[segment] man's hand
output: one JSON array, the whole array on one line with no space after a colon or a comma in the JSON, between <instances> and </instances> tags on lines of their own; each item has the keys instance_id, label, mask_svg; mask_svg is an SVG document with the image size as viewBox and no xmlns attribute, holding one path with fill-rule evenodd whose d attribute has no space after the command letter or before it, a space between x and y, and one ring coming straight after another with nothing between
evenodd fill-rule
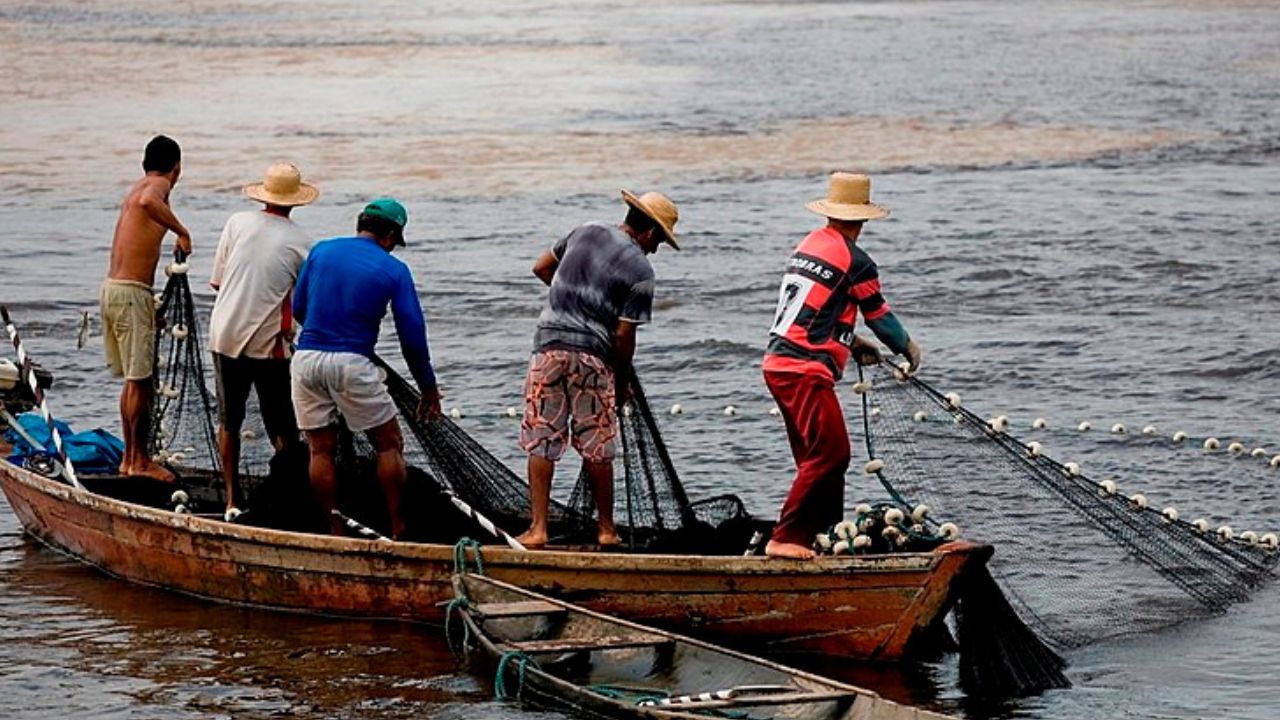
<instances>
[{"instance_id":1,"label":"man's hand","mask_svg":"<svg viewBox=\"0 0 1280 720\"><path fill-rule=\"evenodd\" d=\"M428 422L436 420L442 416L441 403L441 396L437 387L431 387L422 392L418 406L416 410L416 416L418 420Z\"/></svg>"},{"instance_id":2,"label":"man's hand","mask_svg":"<svg viewBox=\"0 0 1280 720\"><path fill-rule=\"evenodd\" d=\"M921 363L922 357L922 351L920 347L914 340L910 340L907 346L906 355L909 365L906 371L907 376L915 373Z\"/></svg>"},{"instance_id":3,"label":"man's hand","mask_svg":"<svg viewBox=\"0 0 1280 720\"><path fill-rule=\"evenodd\" d=\"M176 238L174 244L174 249L176 253L181 253L183 257L188 256L192 253L192 246L190 236L185 233L179 233Z\"/></svg>"},{"instance_id":4,"label":"man's hand","mask_svg":"<svg viewBox=\"0 0 1280 720\"><path fill-rule=\"evenodd\" d=\"M861 336L855 335L852 343L850 346L851 352L856 362L861 366L869 366L879 364L882 360L881 354L875 343Z\"/></svg>"}]
</instances>

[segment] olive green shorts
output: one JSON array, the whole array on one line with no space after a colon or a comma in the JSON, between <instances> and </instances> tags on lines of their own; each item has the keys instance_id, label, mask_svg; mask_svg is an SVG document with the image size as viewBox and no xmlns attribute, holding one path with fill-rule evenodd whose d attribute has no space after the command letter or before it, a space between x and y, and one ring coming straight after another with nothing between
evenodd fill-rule
<instances>
[{"instance_id":1,"label":"olive green shorts","mask_svg":"<svg viewBox=\"0 0 1280 720\"><path fill-rule=\"evenodd\" d=\"M151 288L140 282L108 279L103 284L100 293L100 300L106 361L113 374L129 380L142 380L151 377L153 372L155 331L155 306Z\"/></svg>"}]
</instances>

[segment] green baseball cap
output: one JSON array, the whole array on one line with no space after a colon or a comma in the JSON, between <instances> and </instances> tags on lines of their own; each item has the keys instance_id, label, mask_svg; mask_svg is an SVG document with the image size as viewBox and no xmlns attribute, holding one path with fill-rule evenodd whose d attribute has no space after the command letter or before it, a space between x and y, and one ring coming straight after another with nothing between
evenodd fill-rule
<instances>
[{"instance_id":1,"label":"green baseball cap","mask_svg":"<svg viewBox=\"0 0 1280 720\"><path fill-rule=\"evenodd\" d=\"M362 214L387 220L394 223L400 227L402 232L408 221L408 212L401 203L391 197L382 197L372 201L363 208ZM404 244L402 238L400 244Z\"/></svg>"}]
</instances>

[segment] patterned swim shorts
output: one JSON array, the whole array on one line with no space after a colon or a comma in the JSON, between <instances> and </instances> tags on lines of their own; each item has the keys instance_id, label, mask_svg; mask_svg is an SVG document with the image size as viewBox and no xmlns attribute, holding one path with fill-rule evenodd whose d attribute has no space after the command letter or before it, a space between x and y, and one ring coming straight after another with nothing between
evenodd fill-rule
<instances>
[{"instance_id":1,"label":"patterned swim shorts","mask_svg":"<svg viewBox=\"0 0 1280 720\"><path fill-rule=\"evenodd\" d=\"M614 374L611 367L602 359L588 353L569 350L548 350L532 354L524 389L525 407L520 436L521 447L531 455L557 461L564 455L569 438L574 447L584 460L592 462L612 462L616 452L617 421L615 406Z\"/></svg>"}]
</instances>

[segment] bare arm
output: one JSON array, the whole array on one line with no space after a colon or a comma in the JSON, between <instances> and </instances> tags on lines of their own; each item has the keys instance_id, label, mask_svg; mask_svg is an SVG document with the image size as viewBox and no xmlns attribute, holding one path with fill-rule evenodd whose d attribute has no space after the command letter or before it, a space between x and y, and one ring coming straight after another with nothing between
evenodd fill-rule
<instances>
[{"instance_id":1,"label":"bare arm","mask_svg":"<svg viewBox=\"0 0 1280 720\"><path fill-rule=\"evenodd\" d=\"M637 324L623 320L619 320L614 330L613 343L613 352L616 394L616 403L619 407L625 404L630 398L630 384L633 360L636 342L636 330Z\"/></svg>"},{"instance_id":2,"label":"bare arm","mask_svg":"<svg viewBox=\"0 0 1280 720\"><path fill-rule=\"evenodd\" d=\"M150 219L170 231L174 232L177 237L175 244L175 249L189 254L191 250L190 234L186 227L179 221L169 205L166 195L154 184L149 184L142 189L137 203Z\"/></svg>"},{"instance_id":3,"label":"bare arm","mask_svg":"<svg viewBox=\"0 0 1280 720\"><path fill-rule=\"evenodd\" d=\"M546 250L537 260L532 269L533 274L537 277L545 284L549 286L551 283L559 263L559 261L551 250Z\"/></svg>"}]
</instances>

